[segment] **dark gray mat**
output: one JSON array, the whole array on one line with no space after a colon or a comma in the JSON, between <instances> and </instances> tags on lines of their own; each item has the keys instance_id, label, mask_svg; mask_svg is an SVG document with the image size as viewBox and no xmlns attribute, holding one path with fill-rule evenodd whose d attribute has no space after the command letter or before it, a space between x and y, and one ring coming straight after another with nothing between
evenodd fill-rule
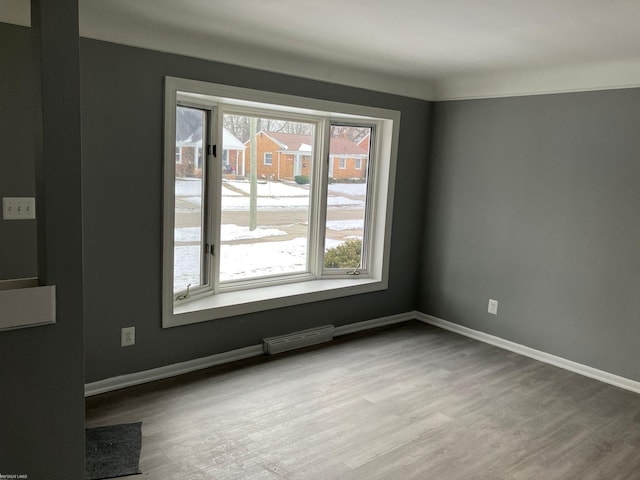
<instances>
[{"instance_id":1,"label":"dark gray mat","mask_svg":"<svg viewBox=\"0 0 640 480\"><path fill-rule=\"evenodd\" d=\"M86 480L98 480L131 475L140 474L139 463L141 447L141 422L132 423L86 429Z\"/></svg>"}]
</instances>

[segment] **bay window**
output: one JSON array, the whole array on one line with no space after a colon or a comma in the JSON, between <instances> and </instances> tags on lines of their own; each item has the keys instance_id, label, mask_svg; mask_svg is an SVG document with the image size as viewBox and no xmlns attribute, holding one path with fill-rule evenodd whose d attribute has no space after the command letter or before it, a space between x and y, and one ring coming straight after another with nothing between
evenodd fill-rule
<instances>
[{"instance_id":1,"label":"bay window","mask_svg":"<svg viewBox=\"0 0 640 480\"><path fill-rule=\"evenodd\" d=\"M163 240L163 326L168 327L302 303L385 289L387 285L399 112L167 77L165 87L164 233ZM187 144L203 154L196 168L189 168L188 158L176 164L177 148ZM334 156L362 167L331 171ZM235 168L225 168L223 160Z\"/></svg>"}]
</instances>

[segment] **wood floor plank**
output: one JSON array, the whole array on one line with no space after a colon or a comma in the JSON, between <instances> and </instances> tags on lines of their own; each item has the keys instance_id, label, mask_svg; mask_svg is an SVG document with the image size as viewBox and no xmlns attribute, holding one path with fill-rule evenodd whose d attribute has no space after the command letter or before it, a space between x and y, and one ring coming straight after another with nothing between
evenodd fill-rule
<instances>
[{"instance_id":1,"label":"wood floor plank","mask_svg":"<svg viewBox=\"0 0 640 480\"><path fill-rule=\"evenodd\" d=\"M140 460L144 479L245 479L290 480L339 479L351 480L402 479L488 480L547 479L640 479L640 396L546 364L427 325L416 322L338 338L331 343L277 356L251 359L87 399L87 426L143 421L143 446Z\"/></svg>"}]
</instances>

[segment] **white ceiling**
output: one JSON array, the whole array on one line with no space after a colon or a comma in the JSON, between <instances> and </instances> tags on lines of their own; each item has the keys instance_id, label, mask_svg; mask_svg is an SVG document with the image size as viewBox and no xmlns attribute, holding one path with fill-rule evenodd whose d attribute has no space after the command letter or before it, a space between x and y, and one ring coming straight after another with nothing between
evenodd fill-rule
<instances>
[{"instance_id":1,"label":"white ceiling","mask_svg":"<svg viewBox=\"0 0 640 480\"><path fill-rule=\"evenodd\" d=\"M640 86L640 0L320 0L80 0L80 31L82 36L209 59L426 99L445 99L512 95ZM0 0L0 7L13 4L28 4L28 0Z\"/></svg>"}]
</instances>

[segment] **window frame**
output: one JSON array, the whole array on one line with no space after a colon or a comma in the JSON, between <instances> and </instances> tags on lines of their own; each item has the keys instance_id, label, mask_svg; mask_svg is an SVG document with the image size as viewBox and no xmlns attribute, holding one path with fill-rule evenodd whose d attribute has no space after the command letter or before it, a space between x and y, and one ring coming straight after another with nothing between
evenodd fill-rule
<instances>
[{"instance_id":1,"label":"window frame","mask_svg":"<svg viewBox=\"0 0 640 480\"><path fill-rule=\"evenodd\" d=\"M264 152L263 155L263 165L266 166L273 166L273 152ZM267 154L269 157L269 162L267 162Z\"/></svg>"},{"instance_id":2,"label":"window frame","mask_svg":"<svg viewBox=\"0 0 640 480\"><path fill-rule=\"evenodd\" d=\"M388 275L400 112L381 108L341 103L165 76L164 198L162 327L166 328L247 313L386 289L388 285ZM175 144L176 108L179 97L186 104L190 98L198 105L206 105L214 108L215 137L222 140L222 127L221 116L226 108L240 111L245 108L253 112L263 108L271 113L279 111L288 116L291 111L303 116L318 117L320 123L337 124L371 124L378 133L372 143L369 162L375 165L370 174L367 196L371 203L366 210L368 231L376 233L363 237L363 257L370 261L362 275L347 275L347 271L327 271L322 267L323 255L316 251L313 261L317 262L312 275L297 279L285 277L280 281L254 282L249 286L220 290L213 280L213 290L205 289L192 295L186 300L176 303L173 287L175 188L175 169L169 168L167 158L171 158L171 165L175 165ZM220 214L221 198L207 198L208 211L207 219L214 232L214 237L219 238L219 222L214 222L215 215ZM312 193L314 205L322 205L322 198L327 198L328 174L316 181L317 187ZM204 180L212 186L222 182L221 160L216 159L215 168L206 168ZM315 216L323 234L314 233L314 237L322 240L315 248L324 248L324 227L326 223L326 204ZM313 153L320 159L329 159L329 137L321 140ZM212 156L207 155L206 164L211 166Z\"/></svg>"},{"instance_id":3,"label":"window frame","mask_svg":"<svg viewBox=\"0 0 640 480\"><path fill-rule=\"evenodd\" d=\"M174 297L187 293L191 296L196 296L211 289L213 285L211 275L211 259L207 256L203 256L200 260L200 281L197 285L191 284L187 291L181 292L174 292ZM215 121L212 106L199 105L186 101L176 101L176 106L198 110L200 110L203 116L203 123L206 128L203 132L202 142L205 152L208 141L213 137ZM211 207L208 198L208 193L206 189L203 189L202 194L201 219L201 230L200 251L203 252L207 249L207 236L205 230L212 221ZM201 167L203 171L203 179L209 175L210 164L208 155L203 155L203 162ZM198 146L188 146L180 145L181 153L183 148L193 148L193 157L195 158L198 150ZM175 188L175 171L172 171L174 182ZM173 273L173 254L171 257ZM175 130L175 118L174 120L174 132ZM168 170L168 164L164 168ZM181 164L183 163L181 154Z\"/></svg>"}]
</instances>

